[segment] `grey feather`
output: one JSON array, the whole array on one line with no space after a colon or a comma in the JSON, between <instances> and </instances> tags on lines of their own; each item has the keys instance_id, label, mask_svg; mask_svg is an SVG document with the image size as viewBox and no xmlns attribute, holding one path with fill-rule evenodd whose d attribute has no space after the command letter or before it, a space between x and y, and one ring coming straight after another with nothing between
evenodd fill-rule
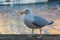
<instances>
[{"instance_id":1,"label":"grey feather","mask_svg":"<svg viewBox=\"0 0 60 40\"><path fill-rule=\"evenodd\" d=\"M49 23L49 21L40 16L38 16L34 15L34 19L35 19L33 23L34 24L38 25L38 27L42 27L48 25Z\"/></svg>"}]
</instances>

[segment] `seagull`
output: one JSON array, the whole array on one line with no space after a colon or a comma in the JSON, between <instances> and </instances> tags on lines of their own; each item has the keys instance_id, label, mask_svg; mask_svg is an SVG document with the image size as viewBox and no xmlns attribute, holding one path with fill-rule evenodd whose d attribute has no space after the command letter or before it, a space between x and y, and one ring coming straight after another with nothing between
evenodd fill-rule
<instances>
[{"instance_id":1,"label":"seagull","mask_svg":"<svg viewBox=\"0 0 60 40\"><path fill-rule=\"evenodd\" d=\"M24 16L24 20L23 20L25 24L27 27L32 29L32 34L33 36L34 29L40 29L40 35L42 30L41 29L45 26L50 25L54 23L53 21L46 20L46 19L33 13L32 14L32 10L30 9L26 9L21 12L19 13L22 14L26 14Z\"/></svg>"}]
</instances>

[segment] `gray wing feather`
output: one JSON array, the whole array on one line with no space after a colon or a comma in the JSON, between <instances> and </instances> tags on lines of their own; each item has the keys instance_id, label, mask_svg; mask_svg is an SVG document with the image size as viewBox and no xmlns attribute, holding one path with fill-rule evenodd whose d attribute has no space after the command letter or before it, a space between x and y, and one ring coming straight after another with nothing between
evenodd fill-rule
<instances>
[{"instance_id":1,"label":"gray wing feather","mask_svg":"<svg viewBox=\"0 0 60 40\"><path fill-rule=\"evenodd\" d=\"M45 19L39 16L34 15L34 19L35 19L33 23L35 25L39 27L42 27L49 24L49 22Z\"/></svg>"}]
</instances>

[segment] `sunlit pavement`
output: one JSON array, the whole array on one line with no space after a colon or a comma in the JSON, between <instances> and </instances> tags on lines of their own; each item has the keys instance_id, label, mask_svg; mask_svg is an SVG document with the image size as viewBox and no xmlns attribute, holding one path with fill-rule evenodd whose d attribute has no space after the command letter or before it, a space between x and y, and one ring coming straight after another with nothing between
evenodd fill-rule
<instances>
[{"instance_id":1,"label":"sunlit pavement","mask_svg":"<svg viewBox=\"0 0 60 40\"><path fill-rule=\"evenodd\" d=\"M0 7L0 34L31 34L31 29L28 28L28 27L26 27L26 25L24 24L22 15L19 14L21 10L22 11L26 6L23 7L23 8L19 8L23 6L17 7L16 8L15 7L12 8L12 7L7 7L8 6ZM60 11L59 8L60 8L58 4L58 7L57 6L51 6L51 7L48 7L47 5L46 6L41 6L41 7L34 7L34 6L32 6L30 7L28 6L28 8L31 8L34 14L34 13L43 17L50 20L52 20L55 21L55 24L52 26L51 27L46 26L42 28L42 34L60 34L60 12L59 12ZM39 29L35 29L35 31L34 34L39 34L40 33ZM55 10L54 8L56 8ZM38 5L37 5L38 6ZM48 7L48 8L47 7ZM15 8L15 9L14 9ZM49 9L48 8L49 8Z\"/></svg>"}]
</instances>

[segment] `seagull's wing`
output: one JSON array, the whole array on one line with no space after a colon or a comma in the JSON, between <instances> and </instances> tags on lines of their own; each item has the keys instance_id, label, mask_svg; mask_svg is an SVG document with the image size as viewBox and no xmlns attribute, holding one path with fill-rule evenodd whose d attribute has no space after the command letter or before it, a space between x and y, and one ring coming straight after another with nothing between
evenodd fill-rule
<instances>
[{"instance_id":1,"label":"seagull's wing","mask_svg":"<svg viewBox=\"0 0 60 40\"><path fill-rule=\"evenodd\" d=\"M35 19L33 22L34 25L40 27L42 27L49 24L49 23L50 22L45 19L39 16L34 15L34 19Z\"/></svg>"}]
</instances>

